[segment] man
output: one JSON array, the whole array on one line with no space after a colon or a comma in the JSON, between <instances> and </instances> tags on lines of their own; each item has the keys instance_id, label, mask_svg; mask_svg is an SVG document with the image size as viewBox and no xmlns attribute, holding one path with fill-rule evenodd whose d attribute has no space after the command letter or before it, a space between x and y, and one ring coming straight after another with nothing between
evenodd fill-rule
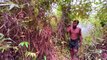
<instances>
[{"instance_id":1,"label":"man","mask_svg":"<svg viewBox=\"0 0 107 60\"><path fill-rule=\"evenodd\" d=\"M79 22L78 20L74 20L72 25L70 25L67 29L67 31L70 35L70 41L69 43L71 56L72 60L75 54L76 55L77 54L79 45L81 45L82 41L82 39L81 28L80 28L76 26L80 23Z\"/></svg>"}]
</instances>

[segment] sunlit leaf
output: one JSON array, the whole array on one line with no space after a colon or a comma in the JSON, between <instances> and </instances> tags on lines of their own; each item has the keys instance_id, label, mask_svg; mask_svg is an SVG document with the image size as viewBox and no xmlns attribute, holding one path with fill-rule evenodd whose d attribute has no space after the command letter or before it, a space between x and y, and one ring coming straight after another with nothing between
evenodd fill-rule
<instances>
[{"instance_id":1,"label":"sunlit leaf","mask_svg":"<svg viewBox=\"0 0 107 60\"><path fill-rule=\"evenodd\" d=\"M27 42L25 42L25 46L28 48L29 43Z\"/></svg>"},{"instance_id":2,"label":"sunlit leaf","mask_svg":"<svg viewBox=\"0 0 107 60\"><path fill-rule=\"evenodd\" d=\"M0 41L4 36L1 32L0 35Z\"/></svg>"},{"instance_id":3,"label":"sunlit leaf","mask_svg":"<svg viewBox=\"0 0 107 60\"><path fill-rule=\"evenodd\" d=\"M9 6L9 10L13 9L14 7L18 7L19 9L19 6L18 5L13 3L14 2L6 2L2 4L0 4L0 6Z\"/></svg>"},{"instance_id":4,"label":"sunlit leaf","mask_svg":"<svg viewBox=\"0 0 107 60\"><path fill-rule=\"evenodd\" d=\"M4 46L0 47L0 50L3 54L3 52L8 50L8 49L12 47L8 45L2 45Z\"/></svg>"},{"instance_id":5,"label":"sunlit leaf","mask_svg":"<svg viewBox=\"0 0 107 60\"><path fill-rule=\"evenodd\" d=\"M45 54L44 56L44 60L47 60Z\"/></svg>"},{"instance_id":6,"label":"sunlit leaf","mask_svg":"<svg viewBox=\"0 0 107 60\"><path fill-rule=\"evenodd\" d=\"M29 42L24 41L19 44L19 45L24 47L24 46L28 48Z\"/></svg>"},{"instance_id":7,"label":"sunlit leaf","mask_svg":"<svg viewBox=\"0 0 107 60\"><path fill-rule=\"evenodd\" d=\"M32 52L30 52L26 51L25 56L27 57L31 57L36 58L36 53Z\"/></svg>"},{"instance_id":8,"label":"sunlit leaf","mask_svg":"<svg viewBox=\"0 0 107 60\"><path fill-rule=\"evenodd\" d=\"M15 51L16 52L19 50L17 46L14 46L13 48Z\"/></svg>"},{"instance_id":9,"label":"sunlit leaf","mask_svg":"<svg viewBox=\"0 0 107 60\"><path fill-rule=\"evenodd\" d=\"M39 11L35 6L34 10L35 16L37 16L39 12Z\"/></svg>"}]
</instances>

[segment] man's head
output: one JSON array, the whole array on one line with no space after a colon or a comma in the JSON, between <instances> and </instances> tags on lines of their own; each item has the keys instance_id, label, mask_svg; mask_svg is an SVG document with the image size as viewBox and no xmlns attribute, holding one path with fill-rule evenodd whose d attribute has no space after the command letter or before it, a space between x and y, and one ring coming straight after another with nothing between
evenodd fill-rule
<instances>
[{"instance_id":1,"label":"man's head","mask_svg":"<svg viewBox=\"0 0 107 60\"><path fill-rule=\"evenodd\" d=\"M76 28L79 23L79 20L74 20L73 23L73 29L77 29Z\"/></svg>"}]
</instances>

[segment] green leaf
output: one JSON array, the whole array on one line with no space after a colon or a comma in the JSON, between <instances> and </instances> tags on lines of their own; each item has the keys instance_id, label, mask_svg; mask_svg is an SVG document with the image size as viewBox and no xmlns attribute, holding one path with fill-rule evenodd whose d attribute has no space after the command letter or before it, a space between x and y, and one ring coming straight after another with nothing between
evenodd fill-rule
<instances>
[{"instance_id":1,"label":"green leaf","mask_svg":"<svg viewBox=\"0 0 107 60\"><path fill-rule=\"evenodd\" d=\"M24 46L28 48L29 43L25 41L22 42L18 45L23 46Z\"/></svg>"},{"instance_id":2,"label":"green leaf","mask_svg":"<svg viewBox=\"0 0 107 60\"><path fill-rule=\"evenodd\" d=\"M25 42L25 46L28 48L29 43L27 42Z\"/></svg>"},{"instance_id":3,"label":"green leaf","mask_svg":"<svg viewBox=\"0 0 107 60\"><path fill-rule=\"evenodd\" d=\"M44 60L47 60L45 54L44 56Z\"/></svg>"},{"instance_id":4,"label":"green leaf","mask_svg":"<svg viewBox=\"0 0 107 60\"><path fill-rule=\"evenodd\" d=\"M18 45L23 46L24 46L24 42L22 42Z\"/></svg>"}]
</instances>

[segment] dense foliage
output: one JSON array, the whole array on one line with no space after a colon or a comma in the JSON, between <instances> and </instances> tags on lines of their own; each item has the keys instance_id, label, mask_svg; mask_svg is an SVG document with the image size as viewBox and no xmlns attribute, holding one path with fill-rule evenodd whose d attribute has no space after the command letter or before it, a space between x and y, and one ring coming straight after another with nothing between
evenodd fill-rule
<instances>
[{"instance_id":1,"label":"dense foliage","mask_svg":"<svg viewBox=\"0 0 107 60\"><path fill-rule=\"evenodd\" d=\"M86 59L91 59L98 60L100 56L101 55L99 55L102 48L96 46L101 44L107 38L103 38L103 34L105 37L107 30L103 31L104 26L107 24L107 19L106 21L107 15L106 17L107 13L107 2L104 0L0 0L0 60L42 60L60 60L64 59L65 60L69 60L70 57L68 44L69 36L66 32L66 28L74 19L78 19L83 25L83 26L87 26L90 22L92 24L91 28L87 28L89 31L89 35L84 37L83 44L80 49L79 56L79 57L81 60ZM98 51L96 50L99 49Z\"/></svg>"}]
</instances>

